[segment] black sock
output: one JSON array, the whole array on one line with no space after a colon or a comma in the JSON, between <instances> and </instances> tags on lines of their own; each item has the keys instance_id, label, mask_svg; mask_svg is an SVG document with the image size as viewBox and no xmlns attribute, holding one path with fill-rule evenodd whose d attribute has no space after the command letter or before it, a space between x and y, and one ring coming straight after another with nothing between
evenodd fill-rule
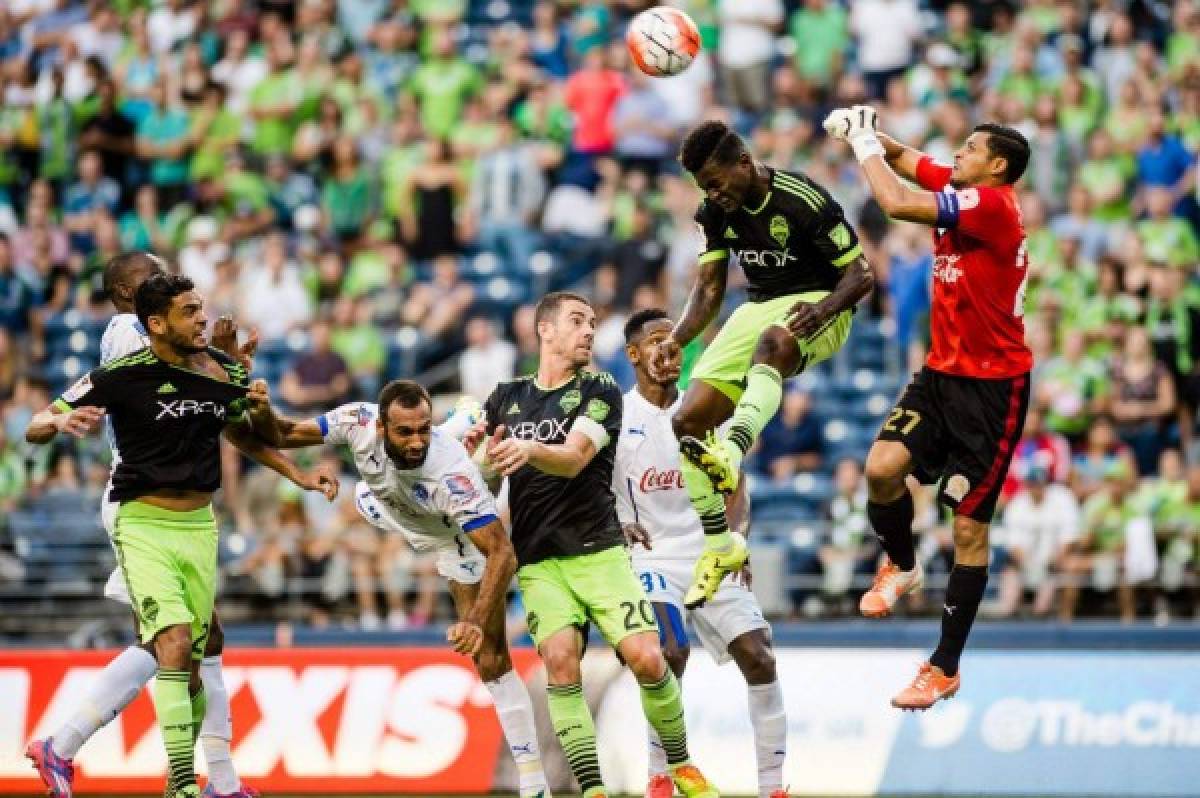
<instances>
[{"instance_id":1,"label":"black sock","mask_svg":"<svg viewBox=\"0 0 1200 798\"><path fill-rule=\"evenodd\" d=\"M955 565L950 574L946 591L941 624L941 636L938 645L929 662L938 667L949 677L958 673L959 661L986 587L988 576L987 566L975 566Z\"/></svg>"},{"instance_id":2,"label":"black sock","mask_svg":"<svg viewBox=\"0 0 1200 798\"><path fill-rule=\"evenodd\" d=\"M889 559L903 571L911 571L915 566L915 552L912 525L915 513L912 495L906 488L902 496L891 504L880 504L868 500L866 509L868 518Z\"/></svg>"}]
</instances>

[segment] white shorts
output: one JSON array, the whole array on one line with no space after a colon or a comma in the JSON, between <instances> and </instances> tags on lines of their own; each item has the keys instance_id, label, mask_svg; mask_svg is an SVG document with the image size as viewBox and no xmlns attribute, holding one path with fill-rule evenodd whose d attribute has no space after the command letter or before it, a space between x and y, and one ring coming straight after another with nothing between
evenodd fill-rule
<instances>
[{"instance_id":1,"label":"white shorts","mask_svg":"<svg viewBox=\"0 0 1200 798\"><path fill-rule=\"evenodd\" d=\"M133 605L128 593L127 584L119 567L113 570L106 582L103 592L105 597L127 605ZM111 502L104 499L101 506L102 523L108 535L111 542L115 529L116 516L120 506L119 502Z\"/></svg>"},{"instance_id":2,"label":"white shorts","mask_svg":"<svg viewBox=\"0 0 1200 798\"><path fill-rule=\"evenodd\" d=\"M355 502L360 515L373 526L385 531L403 535L409 544L418 552L436 551L436 570L445 578L463 584L476 584L481 581L486 559L465 534L460 533L451 537L435 537L414 532L397 523L364 481L359 481L355 488Z\"/></svg>"},{"instance_id":3,"label":"white shorts","mask_svg":"<svg viewBox=\"0 0 1200 798\"><path fill-rule=\"evenodd\" d=\"M771 629L753 592L740 582L727 578L721 584L714 598L697 610L689 611L684 610L684 596L692 581L694 561L679 559L652 559L634 556L633 566L651 603L661 603L673 606L684 616L689 618L697 636L704 648L718 664L724 664L733 659L728 651L729 644L742 635L758 629Z\"/></svg>"}]
</instances>

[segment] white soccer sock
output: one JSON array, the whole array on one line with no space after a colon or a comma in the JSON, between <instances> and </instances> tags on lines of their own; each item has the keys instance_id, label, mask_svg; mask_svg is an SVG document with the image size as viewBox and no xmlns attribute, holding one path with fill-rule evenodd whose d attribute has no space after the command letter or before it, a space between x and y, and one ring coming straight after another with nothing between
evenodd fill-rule
<instances>
[{"instance_id":1,"label":"white soccer sock","mask_svg":"<svg viewBox=\"0 0 1200 798\"><path fill-rule=\"evenodd\" d=\"M759 798L769 798L770 793L783 787L783 771L786 749L787 723L781 686L777 680L769 684L748 686L749 711L754 733L758 772Z\"/></svg>"},{"instance_id":2,"label":"white soccer sock","mask_svg":"<svg viewBox=\"0 0 1200 798\"><path fill-rule=\"evenodd\" d=\"M647 760L648 764L648 776L652 778L658 775L664 775L668 773L666 753L653 727L647 724L648 750Z\"/></svg>"},{"instance_id":3,"label":"white soccer sock","mask_svg":"<svg viewBox=\"0 0 1200 798\"><path fill-rule=\"evenodd\" d=\"M491 695L502 729L517 767L519 778L519 791L521 796L534 795L548 789L540 758L534 712L529 694L523 680L511 670L494 680L484 683Z\"/></svg>"},{"instance_id":4,"label":"white soccer sock","mask_svg":"<svg viewBox=\"0 0 1200 798\"><path fill-rule=\"evenodd\" d=\"M138 645L128 647L107 664L101 672L91 692L76 712L52 735L51 744L56 754L67 759L72 759L83 745L97 730L111 721L136 697L157 672L157 663L154 656Z\"/></svg>"},{"instance_id":5,"label":"white soccer sock","mask_svg":"<svg viewBox=\"0 0 1200 798\"><path fill-rule=\"evenodd\" d=\"M208 768L208 779L217 793L222 795L236 793L242 786L233 765L230 748L232 733L232 722L229 696L223 680L220 656L209 656L201 661L199 673L207 699L206 709L199 733L199 738Z\"/></svg>"}]
</instances>

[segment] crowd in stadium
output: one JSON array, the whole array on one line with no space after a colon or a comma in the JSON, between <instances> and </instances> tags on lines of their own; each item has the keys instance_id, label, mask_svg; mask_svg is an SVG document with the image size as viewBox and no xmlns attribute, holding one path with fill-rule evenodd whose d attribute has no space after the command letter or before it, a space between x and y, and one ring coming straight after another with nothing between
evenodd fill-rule
<instances>
[{"instance_id":1,"label":"crowd in stadium","mask_svg":"<svg viewBox=\"0 0 1200 798\"><path fill-rule=\"evenodd\" d=\"M9 0L0 12L0 516L52 511L63 495L99 495L107 477L108 449L101 437L40 452L21 443L27 420L96 361L102 326L111 312L98 280L105 261L125 249L154 250L197 283L211 318L228 314L262 339L256 365L291 416L307 417L351 399L371 399L385 379L416 375L437 394L486 396L498 382L536 367L532 303L550 288L581 287L597 305L596 363L630 385L620 331L631 310L662 305L677 317L689 290L701 236L691 221L700 195L675 161L680 136L701 119L720 116L738 128L768 165L805 170L846 208L880 280L855 323L873 357L833 364L794 383L749 467L789 555L793 612L809 616L848 611L879 553L867 524L861 460L904 375L919 364L927 330L932 260L928 231L885 219L844 145L826 138L820 124L830 107L872 102L887 133L947 161L976 122L995 119L1022 130L1034 153L1020 192L1031 269L1025 298L1027 335L1035 354L1034 400L994 531L992 615L1071 618L1081 611L1132 618L1195 615L1200 524L1200 443L1193 434L1200 393L1200 225L1195 162L1200 140L1200 5L1193 3L1045 0L1022 3L895 0L687 0L681 4L700 25L706 55L681 76L656 81L628 67L623 22L650 3L633 0L113 0ZM365 627L420 625L440 612L433 566L360 521L353 505L287 492L269 472L247 469L230 454L224 499L228 583L259 618L293 597L311 623L349 618ZM37 586L24 539L0 520L0 584ZM935 573L953 550L948 529L930 504L922 514L921 555ZM806 536L787 529L788 512L805 521Z\"/></svg>"}]
</instances>

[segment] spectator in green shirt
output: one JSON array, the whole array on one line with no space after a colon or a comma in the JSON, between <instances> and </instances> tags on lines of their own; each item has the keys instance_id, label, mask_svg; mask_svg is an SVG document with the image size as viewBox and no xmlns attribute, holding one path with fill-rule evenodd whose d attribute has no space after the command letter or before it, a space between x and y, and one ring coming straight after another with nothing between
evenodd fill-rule
<instances>
[{"instance_id":1,"label":"spectator in green shirt","mask_svg":"<svg viewBox=\"0 0 1200 798\"><path fill-rule=\"evenodd\" d=\"M440 28L433 37L433 55L416 70L407 89L419 103L423 128L427 135L434 138L449 137L461 116L466 99L480 90L482 84L481 77L475 68L456 54L454 41L449 30Z\"/></svg>"},{"instance_id":2,"label":"spectator in green shirt","mask_svg":"<svg viewBox=\"0 0 1200 798\"><path fill-rule=\"evenodd\" d=\"M366 169L360 165L356 141L348 136L342 136L335 140L332 149L333 166L322 190L322 208L326 229L349 249L354 249L360 244L364 233L376 215L376 201L374 183Z\"/></svg>"},{"instance_id":3,"label":"spectator in green shirt","mask_svg":"<svg viewBox=\"0 0 1200 798\"><path fill-rule=\"evenodd\" d=\"M1046 408L1045 426L1052 431L1063 435L1075 444L1082 441L1096 413L1102 409L1107 393L1107 377L1103 364L1087 355L1085 336L1081 330L1069 330L1064 334L1062 353L1044 365L1040 372L1038 388L1038 402Z\"/></svg>"},{"instance_id":4,"label":"spectator in green shirt","mask_svg":"<svg viewBox=\"0 0 1200 798\"><path fill-rule=\"evenodd\" d=\"M377 394L380 387L387 356L386 342L377 325L373 323L371 304L364 298L342 297L334 306L331 347L345 362L360 395L373 396Z\"/></svg>"},{"instance_id":5,"label":"spectator in green shirt","mask_svg":"<svg viewBox=\"0 0 1200 798\"><path fill-rule=\"evenodd\" d=\"M191 179L197 180L218 175L223 171L226 153L238 145L241 134L243 120L225 107L227 92L222 84L211 81L205 87L201 105L193 114L189 137L195 149L190 165Z\"/></svg>"},{"instance_id":6,"label":"spectator in green shirt","mask_svg":"<svg viewBox=\"0 0 1200 798\"><path fill-rule=\"evenodd\" d=\"M1135 223L1135 232L1142 245L1144 254L1148 260L1182 268L1190 268L1200 263L1200 244L1190 223L1182 218L1172 215L1172 210L1175 200L1171 190L1161 186L1148 186L1144 193L1148 218Z\"/></svg>"},{"instance_id":7,"label":"spectator in green shirt","mask_svg":"<svg viewBox=\"0 0 1200 798\"><path fill-rule=\"evenodd\" d=\"M1133 586L1126 581L1124 557L1127 537L1134 522L1149 523L1133 502L1133 491L1136 481L1126 465L1115 461L1105 473L1103 487L1083 505L1083 528L1080 540L1071 546L1071 553L1066 559L1066 570L1071 576L1063 591L1059 617L1063 621L1071 621L1076 613L1081 586L1089 586L1100 592L1107 592L1116 587L1121 620L1131 624L1135 616Z\"/></svg>"},{"instance_id":8,"label":"spectator in green shirt","mask_svg":"<svg viewBox=\"0 0 1200 798\"><path fill-rule=\"evenodd\" d=\"M1114 150L1113 138L1107 129L1098 129L1090 136L1088 156L1078 171L1077 180L1088 190L1092 197L1094 218L1102 222L1120 222L1130 219L1129 183L1135 173L1135 166L1131 157L1126 154L1119 155Z\"/></svg>"},{"instance_id":9,"label":"spectator in green shirt","mask_svg":"<svg viewBox=\"0 0 1200 798\"><path fill-rule=\"evenodd\" d=\"M297 113L304 98L303 87L295 72L288 68L292 60L293 49L287 35L278 35L266 47L268 74L250 93L250 115L255 123L253 146L257 153L264 156L288 153L298 121Z\"/></svg>"},{"instance_id":10,"label":"spectator in green shirt","mask_svg":"<svg viewBox=\"0 0 1200 798\"><path fill-rule=\"evenodd\" d=\"M805 0L803 6L792 15L789 26L791 35L796 48L794 62L798 73L807 80L819 86L828 86L834 74L841 70L843 58L850 42L846 10L838 3L827 0Z\"/></svg>"}]
</instances>

